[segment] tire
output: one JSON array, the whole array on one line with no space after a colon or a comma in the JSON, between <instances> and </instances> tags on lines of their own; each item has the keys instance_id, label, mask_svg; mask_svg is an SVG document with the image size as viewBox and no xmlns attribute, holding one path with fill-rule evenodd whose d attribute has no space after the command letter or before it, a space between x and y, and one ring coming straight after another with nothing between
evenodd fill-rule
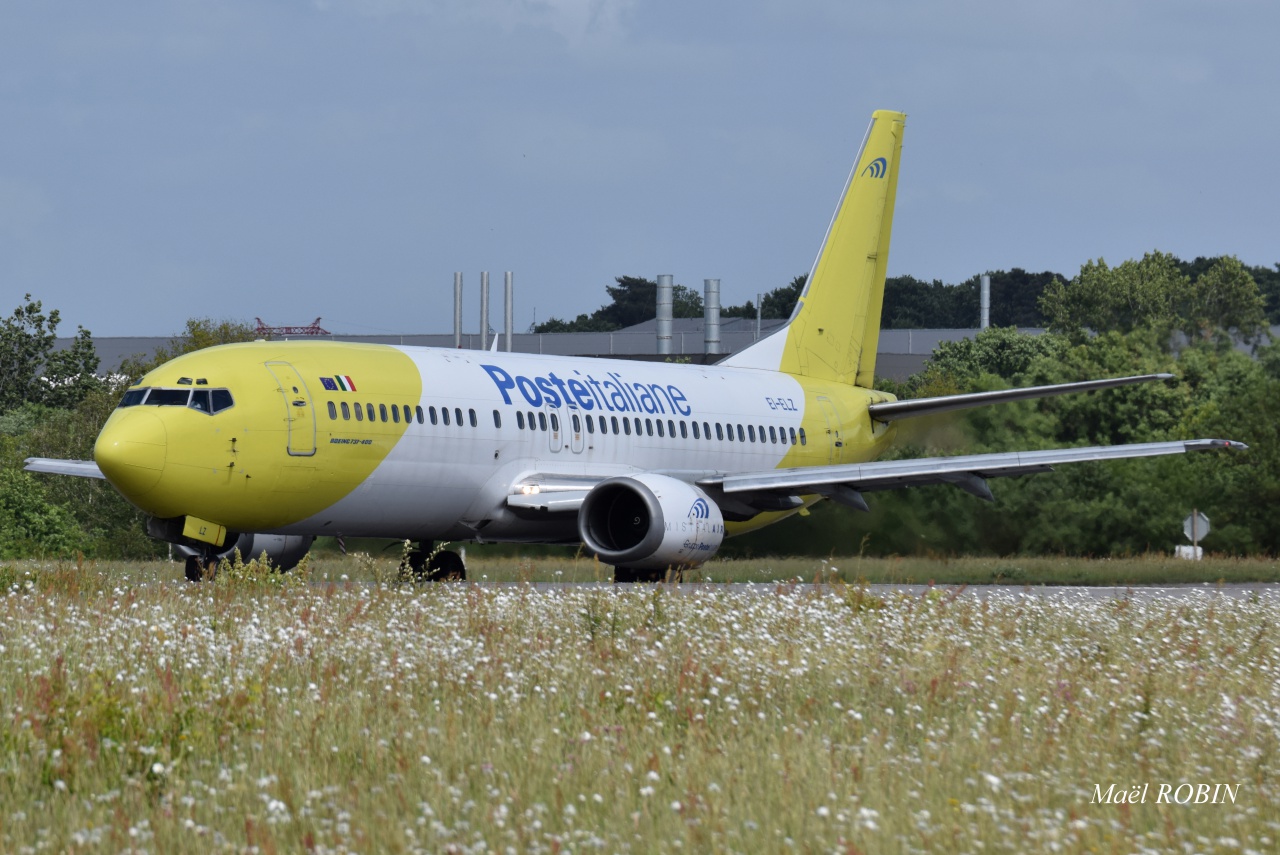
<instances>
[{"instance_id":1,"label":"tire","mask_svg":"<svg viewBox=\"0 0 1280 855\"><path fill-rule=\"evenodd\" d=\"M466 581L466 571L464 561L458 553L450 551L443 551L438 553L432 558L427 567L428 577L431 581Z\"/></svg>"}]
</instances>

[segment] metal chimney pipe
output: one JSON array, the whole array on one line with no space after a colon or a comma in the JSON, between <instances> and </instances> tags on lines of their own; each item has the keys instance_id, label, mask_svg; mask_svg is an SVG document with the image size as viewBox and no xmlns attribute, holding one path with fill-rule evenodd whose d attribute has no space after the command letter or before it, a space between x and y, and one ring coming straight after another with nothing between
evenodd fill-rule
<instances>
[{"instance_id":1,"label":"metal chimney pipe","mask_svg":"<svg viewBox=\"0 0 1280 855\"><path fill-rule=\"evenodd\" d=\"M980 279L980 329L987 329L990 325L990 276L987 274L983 274Z\"/></svg>"},{"instance_id":2,"label":"metal chimney pipe","mask_svg":"<svg viewBox=\"0 0 1280 855\"><path fill-rule=\"evenodd\" d=\"M512 351L513 321L513 274L510 270L505 273L505 286L504 290L505 302L505 349L508 353Z\"/></svg>"},{"instance_id":3,"label":"metal chimney pipe","mask_svg":"<svg viewBox=\"0 0 1280 855\"><path fill-rule=\"evenodd\" d=\"M463 274L460 272L455 272L454 277L454 348L460 348L462 339L462 304Z\"/></svg>"},{"instance_id":4,"label":"metal chimney pipe","mask_svg":"<svg viewBox=\"0 0 1280 855\"><path fill-rule=\"evenodd\" d=\"M489 314L489 275L487 271L481 272L481 307L480 330L480 350L488 350Z\"/></svg>"},{"instance_id":5,"label":"metal chimney pipe","mask_svg":"<svg viewBox=\"0 0 1280 855\"><path fill-rule=\"evenodd\" d=\"M673 275L665 274L657 277L656 321L657 333L657 354L662 355L672 354L673 301Z\"/></svg>"},{"instance_id":6,"label":"metal chimney pipe","mask_svg":"<svg viewBox=\"0 0 1280 855\"><path fill-rule=\"evenodd\" d=\"M720 279L704 279L704 352L708 354L721 354L720 315Z\"/></svg>"}]
</instances>

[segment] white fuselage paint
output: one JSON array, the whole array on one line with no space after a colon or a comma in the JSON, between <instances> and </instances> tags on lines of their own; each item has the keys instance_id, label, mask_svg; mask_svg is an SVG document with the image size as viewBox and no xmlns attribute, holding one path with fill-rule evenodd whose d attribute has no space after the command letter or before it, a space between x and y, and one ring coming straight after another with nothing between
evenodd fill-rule
<instances>
[{"instance_id":1,"label":"white fuselage paint","mask_svg":"<svg viewBox=\"0 0 1280 855\"><path fill-rule=\"evenodd\" d=\"M511 485L531 474L598 477L643 472L664 472L691 481L705 474L775 469L791 447L791 433L800 430L805 392L793 376L773 371L596 359L403 347L422 377L422 400L404 402L437 412L437 424L413 422L388 456L356 490L326 510L278 533L358 533L365 536L546 541L549 522L524 519L504 507ZM328 445L330 429L347 434L358 433L356 422L331 423L318 407L319 454L341 453L342 445ZM525 383L503 389L501 378L557 378L564 385ZM573 519L561 522L561 539L577 540ZM642 397L639 388L675 389ZM443 407L451 413L448 427L438 414ZM560 432L549 430L552 414L560 424ZM598 427L601 416L608 420L607 433ZM456 410L464 415L463 427L456 424ZM722 436L732 425L733 439L717 438ZM470 412L475 411L476 427L470 425ZM501 427L495 426L494 411L500 415ZM529 430L530 414L539 427Z\"/></svg>"}]
</instances>

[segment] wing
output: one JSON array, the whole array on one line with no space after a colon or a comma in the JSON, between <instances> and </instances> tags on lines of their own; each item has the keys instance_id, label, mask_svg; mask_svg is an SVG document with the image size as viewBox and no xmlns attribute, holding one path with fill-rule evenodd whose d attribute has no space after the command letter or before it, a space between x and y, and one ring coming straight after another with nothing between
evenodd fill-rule
<instances>
[{"instance_id":1,"label":"wing","mask_svg":"<svg viewBox=\"0 0 1280 855\"><path fill-rule=\"evenodd\" d=\"M66 475L89 478L105 479L96 462L83 460L70 460L32 457L25 460L24 471Z\"/></svg>"},{"instance_id":2,"label":"wing","mask_svg":"<svg viewBox=\"0 0 1280 855\"><path fill-rule=\"evenodd\" d=\"M993 499L985 480L994 477L1008 477L1049 471L1058 464L1158 456L1219 449L1241 450L1247 448L1245 444L1228 440L1199 439L1181 441L910 459L775 470L700 478L697 483L701 486L721 491L729 498L759 509L782 509L781 502L799 507L801 495L815 493L863 510L867 507L860 495L865 492L948 482L986 500Z\"/></svg>"}]
</instances>

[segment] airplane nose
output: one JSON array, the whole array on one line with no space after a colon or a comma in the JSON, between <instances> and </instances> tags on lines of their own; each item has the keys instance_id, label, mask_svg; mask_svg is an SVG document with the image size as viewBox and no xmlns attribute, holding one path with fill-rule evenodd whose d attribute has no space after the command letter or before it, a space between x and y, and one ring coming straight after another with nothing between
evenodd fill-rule
<instances>
[{"instance_id":1,"label":"airplane nose","mask_svg":"<svg viewBox=\"0 0 1280 855\"><path fill-rule=\"evenodd\" d=\"M107 480L130 500L146 495L160 480L166 459L167 434L164 424L154 412L141 406L117 411L104 427L95 444L94 458Z\"/></svg>"}]
</instances>

